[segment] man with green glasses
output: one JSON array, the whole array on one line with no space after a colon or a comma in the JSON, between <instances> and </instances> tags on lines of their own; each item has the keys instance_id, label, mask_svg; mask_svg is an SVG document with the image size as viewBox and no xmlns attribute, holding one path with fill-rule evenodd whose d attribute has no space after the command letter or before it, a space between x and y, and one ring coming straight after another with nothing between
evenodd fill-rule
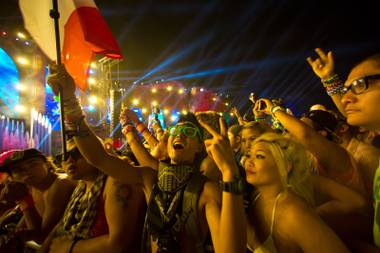
<instances>
[{"instance_id":1,"label":"man with green glasses","mask_svg":"<svg viewBox=\"0 0 380 253\"><path fill-rule=\"evenodd\" d=\"M222 174L222 180L219 186L200 174L198 164L204 150L201 127L193 114L184 115L174 129L168 139L167 150L170 159L168 163L159 163L158 171L148 167L137 167L118 157L113 156L107 153L97 138L89 128L84 118L83 113L75 96L75 83L62 66L52 65L50 69L50 75L48 81L54 91L58 91L58 87L62 87L63 101L66 114L65 123L83 157L90 163L108 175L130 185L140 185L144 192L148 207L145 230L143 241L143 252L187 252L200 253L207 252L206 243L208 235L211 235L214 252L245 252L246 244L246 223L243 209L242 182L232 151L226 139L227 132L224 126L219 133L205 125L213 138L205 141L206 149L212 156ZM121 122L125 134L133 130L132 126L126 122ZM128 208L136 208L134 205Z\"/></svg>"}]
</instances>

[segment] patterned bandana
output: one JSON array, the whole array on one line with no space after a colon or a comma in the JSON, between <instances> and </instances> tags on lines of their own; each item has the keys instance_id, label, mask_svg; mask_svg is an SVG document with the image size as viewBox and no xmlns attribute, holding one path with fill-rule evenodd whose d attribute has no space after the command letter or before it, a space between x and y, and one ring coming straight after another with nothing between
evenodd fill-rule
<instances>
[{"instance_id":1,"label":"patterned bandana","mask_svg":"<svg viewBox=\"0 0 380 253\"><path fill-rule=\"evenodd\" d=\"M106 180L107 176L101 173L100 174L91 188L86 194L86 186L83 181L79 181L79 182L72 195L65 211L63 218L63 229L68 233L75 237L84 239L91 238L91 228L95 218L97 211L97 202L99 197L102 193L104 184Z\"/></svg>"},{"instance_id":2,"label":"patterned bandana","mask_svg":"<svg viewBox=\"0 0 380 253\"><path fill-rule=\"evenodd\" d=\"M186 183L192 174L193 170L192 166L184 165L173 165L162 162L159 163L158 174L158 185L161 191L168 193L174 193L175 191Z\"/></svg>"}]
</instances>

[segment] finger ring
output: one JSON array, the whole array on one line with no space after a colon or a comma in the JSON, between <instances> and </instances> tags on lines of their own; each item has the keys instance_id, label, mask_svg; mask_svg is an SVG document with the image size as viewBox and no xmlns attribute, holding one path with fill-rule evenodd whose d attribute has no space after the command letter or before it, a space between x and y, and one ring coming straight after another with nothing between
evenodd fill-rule
<instances>
[{"instance_id":1,"label":"finger ring","mask_svg":"<svg viewBox=\"0 0 380 253\"><path fill-rule=\"evenodd\" d=\"M323 66L324 65L320 64L319 63L318 68L322 68Z\"/></svg>"}]
</instances>

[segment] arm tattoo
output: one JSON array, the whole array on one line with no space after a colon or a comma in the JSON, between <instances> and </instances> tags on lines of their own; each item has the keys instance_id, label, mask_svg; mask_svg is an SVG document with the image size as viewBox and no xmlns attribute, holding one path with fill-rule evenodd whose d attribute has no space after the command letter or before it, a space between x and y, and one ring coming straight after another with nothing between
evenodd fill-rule
<instances>
[{"instance_id":1,"label":"arm tattoo","mask_svg":"<svg viewBox=\"0 0 380 253\"><path fill-rule=\"evenodd\" d=\"M126 208L128 204L129 199L130 199L132 194L132 190L129 185L124 184L117 181L114 181L115 193L115 197L117 201L121 204L123 208Z\"/></svg>"}]
</instances>

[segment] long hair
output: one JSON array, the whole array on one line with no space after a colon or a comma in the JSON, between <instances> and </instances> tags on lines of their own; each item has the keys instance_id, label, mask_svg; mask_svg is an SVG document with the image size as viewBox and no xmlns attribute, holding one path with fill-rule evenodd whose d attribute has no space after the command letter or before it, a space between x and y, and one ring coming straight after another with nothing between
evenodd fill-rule
<instances>
[{"instance_id":1,"label":"long hair","mask_svg":"<svg viewBox=\"0 0 380 253\"><path fill-rule=\"evenodd\" d=\"M283 186L289 188L297 195L305 200L309 205L314 206L315 204L310 171L308 168L307 155L303 146L291 139L282 135L274 133L265 133L256 139L253 144L254 145L258 143L264 143L269 144L269 149L274 159L280 174L281 179ZM288 168L290 164L290 171Z\"/></svg>"}]
</instances>

